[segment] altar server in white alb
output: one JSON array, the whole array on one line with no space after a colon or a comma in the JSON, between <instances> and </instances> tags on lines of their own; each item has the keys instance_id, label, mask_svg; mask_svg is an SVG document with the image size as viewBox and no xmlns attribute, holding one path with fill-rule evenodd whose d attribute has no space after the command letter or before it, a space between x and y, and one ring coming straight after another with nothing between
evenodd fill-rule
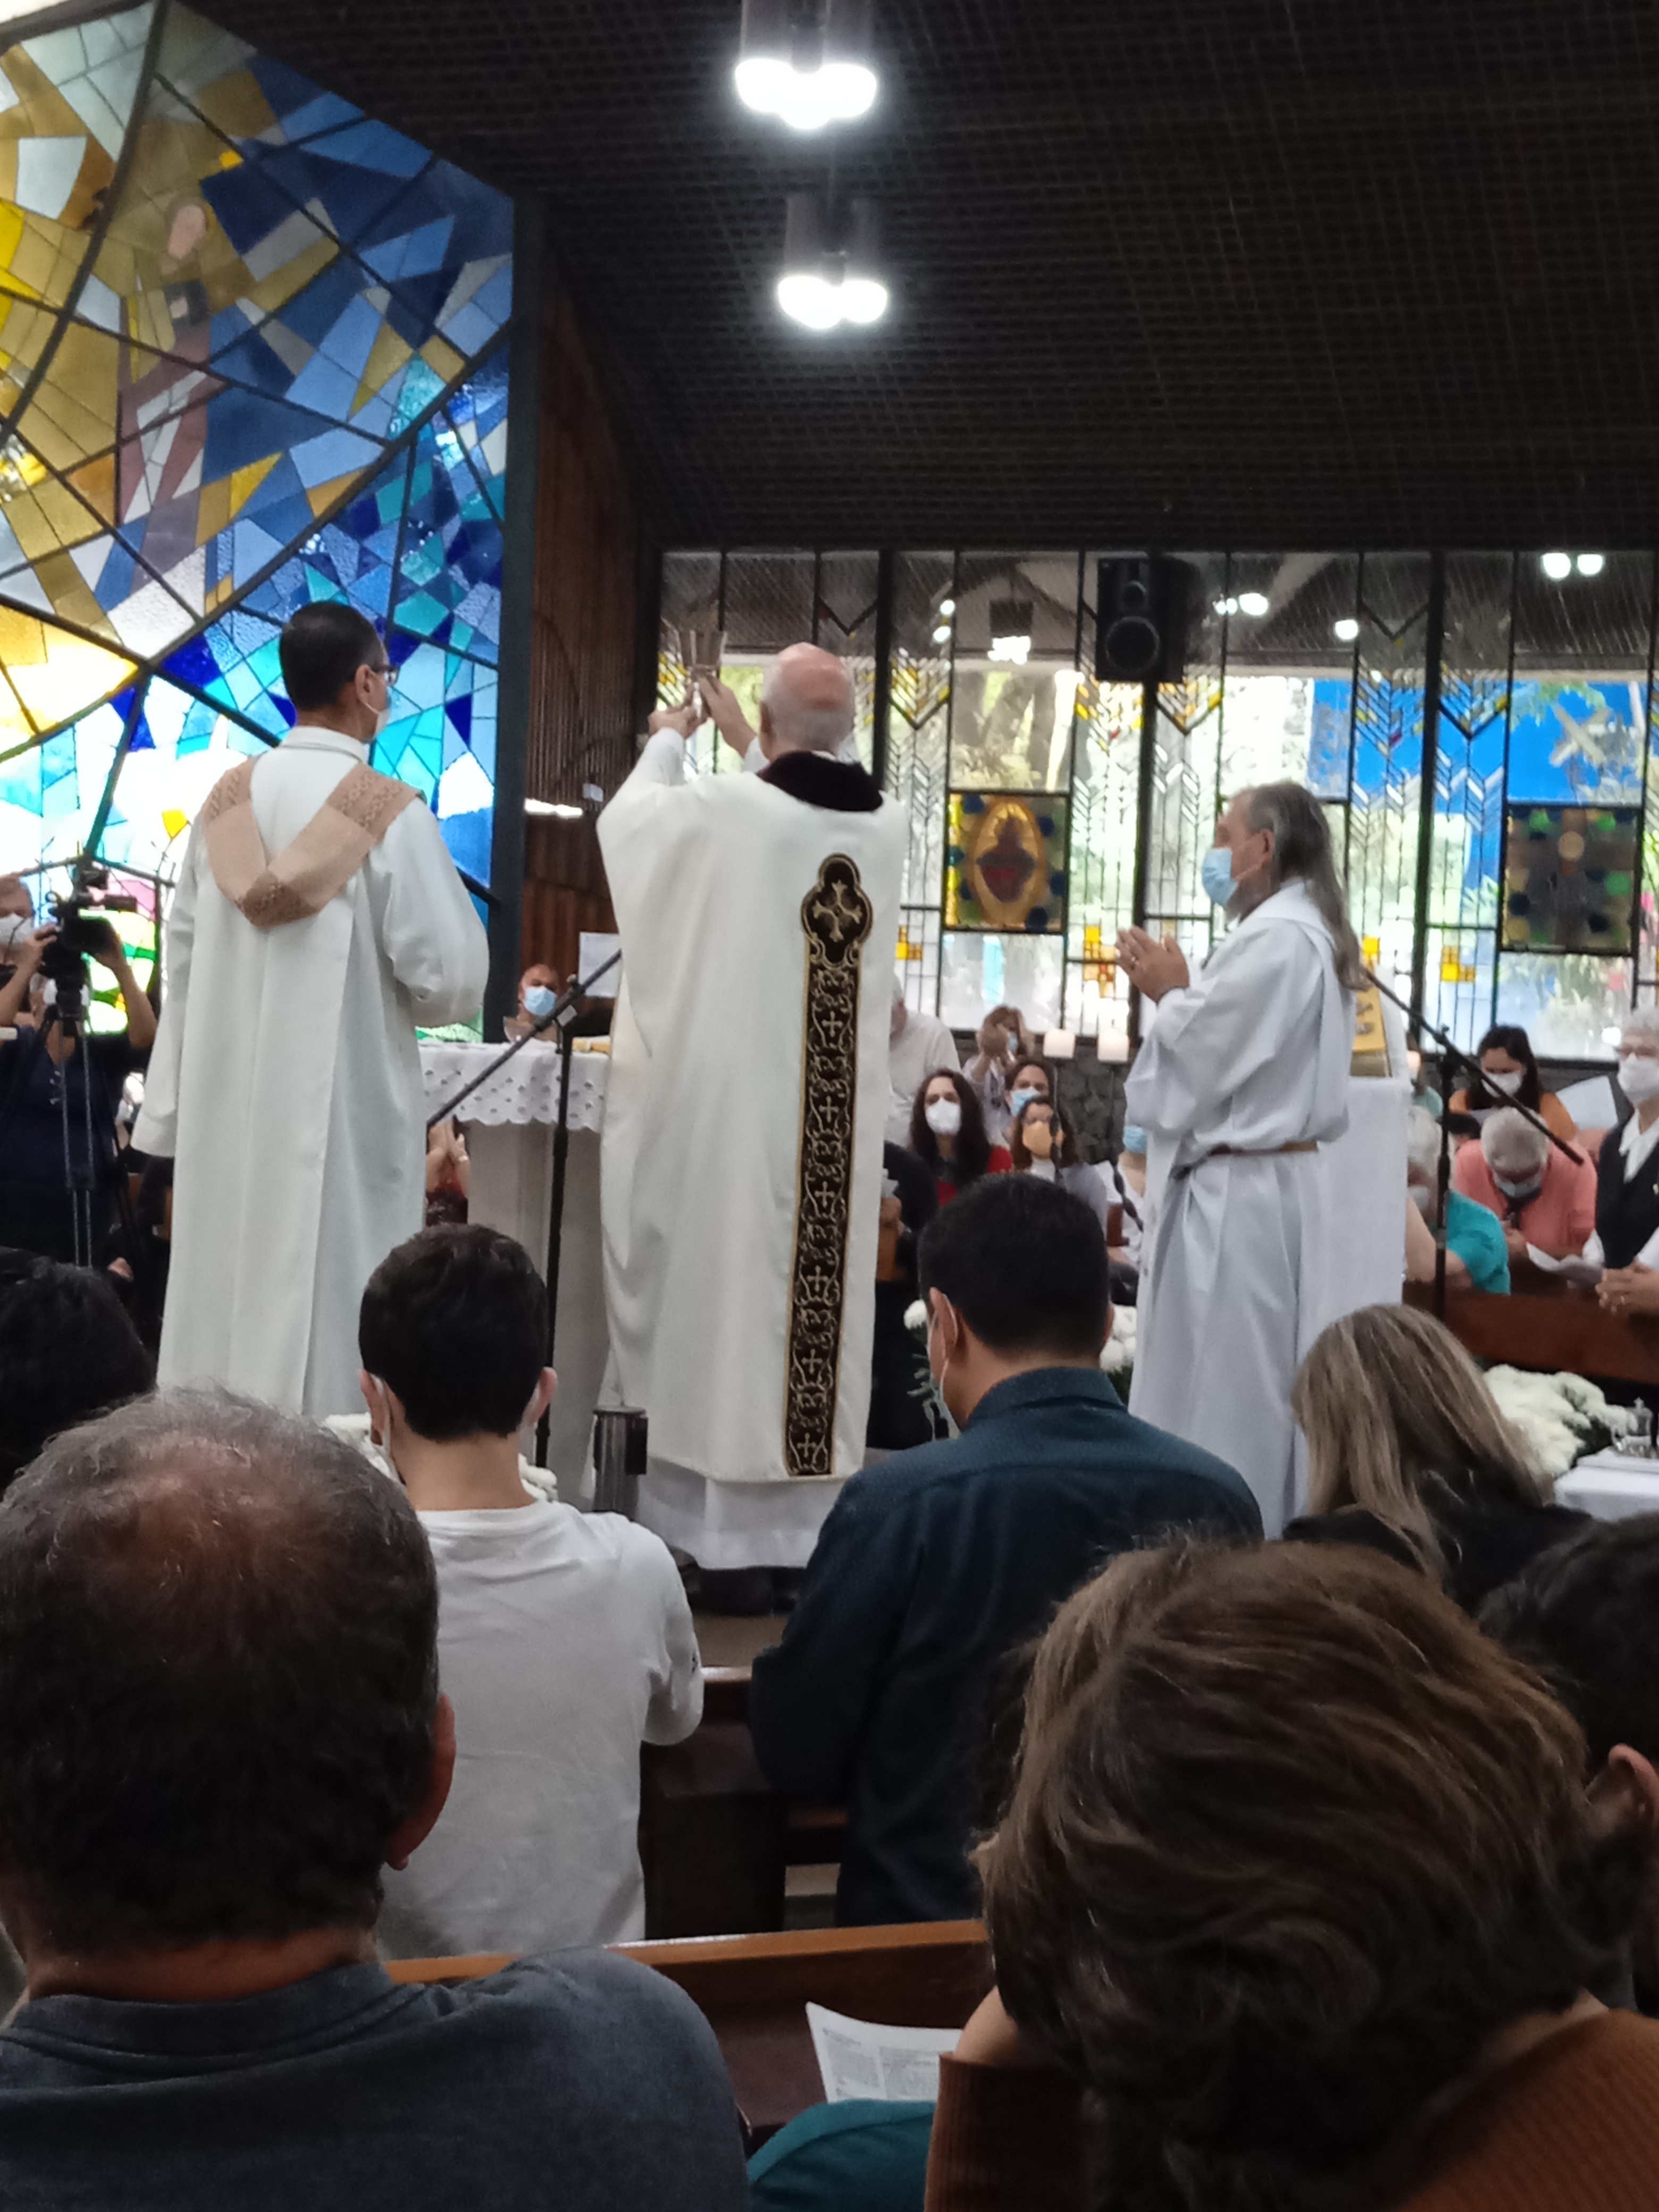
<instances>
[{"instance_id":1,"label":"altar server in white alb","mask_svg":"<svg viewBox=\"0 0 1659 2212\"><path fill-rule=\"evenodd\" d=\"M1202 868L1204 887L1236 922L1194 978L1172 938L1159 945L1139 927L1121 933L1119 955L1127 975L1158 1010L1126 1085L1127 1119L1150 1131L1170 1158L1169 1174L1142 1266L1132 1411L1234 1464L1251 1485L1270 1535L1299 1509L1291 1388L1300 1358L1341 1307L1340 1223L1318 1150L1345 1130L1360 963L1320 806L1301 786L1282 782L1240 793L1222 817Z\"/></svg>"},{"instance_id":2,"label":"altar server in white alb","mask_svg":"<svg viewBox=\"0 0 1659 2212\"><path fill-rule=\"evenodd\" d=\"M357 1391L356 1318L366 1279L387 1253L422 1225L425 1115L416 1028L471 1018L481 1002L488 963L486 937L432 814L412 787L370 769L369 750L389 697L389 664L373 624L347 606L321 603L300 611L281 636L280 661L297 725L273 751L234 769L214 787L194 823L166 931L163 1009L134 1142L141 1151L176 1158L170 1270L159 1366L161 1385L213 1383L317 1417L352 1413Z\"/></svg>"},{"instance_id":3,"label":"altar server in white alb","mask_svg":"<svg viewBox=\"0 0 1659 2212\"><path fill-rule=\"evenodd\" d=\"M602 1221L612 1342L623 1395L650 1415L650 1466L641 1491L640 1519L711 1570L803 1565L841 1481L862 1465L870 1378L890 1005L905 819L857 763L837 757L854 722L848 671L833 654L801 644L778 657L763 690L763 769L684 779L690 709L659 716L635 770L600 817L599 836L624 953L602 1148Z\"/></svg>"}]
</instances>

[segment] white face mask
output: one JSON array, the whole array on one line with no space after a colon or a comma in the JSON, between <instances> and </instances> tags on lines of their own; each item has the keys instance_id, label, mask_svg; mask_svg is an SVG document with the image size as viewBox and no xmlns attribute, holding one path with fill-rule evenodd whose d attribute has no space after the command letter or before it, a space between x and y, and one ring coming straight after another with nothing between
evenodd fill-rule
<instances>
[{"instance_id":1,"label":"white face mask","mask_svg":"<svg viewBox=\"0 0 1659 2212\"><path fill-rule=\"evenodd\" d=\"M1057 1179L1057 1169L1053 1159L1034 1158L1030 1164L1027 1172L1039 1179L1052 1182Z\"/></svg>"},{"instance_id":2,"label":"white face mask","mask_svg":"<svg viewBox=\"0 0 1659 2212\"><path fill-rule=\"evenodd\" d=\"M1483 1080L1492 1090L1510 1097L1518 1095L1524 1079L1524 1072L1517 1070L1501 1072L1483 1071Z\"/></svg>"},{"instance_id":3,"label":"white face mask","mask_svg":"<svg viewBox=\"0 0 1659 2212\"><path fill-rule=\"evenodd\" d=\"M959 1133L962 1121L962 1109L958 1101L948 1099L938 1099L926 1106L924 1117L927 1125L936 1135L954 1135Z\"/></svg>"},{"instance_id":4,"label":"white face mask","mask_svg":"<svg viewBox=\"0 0 1659 2212\"><path fill-rule=\"evenodd\" d=\"M1633 1104L1640 1105L1659 1097L1659 1060L1647 1056L1632 1056L1620 1060L1616 1078L1620 1088Z\"/></svg>"}]
</instances>

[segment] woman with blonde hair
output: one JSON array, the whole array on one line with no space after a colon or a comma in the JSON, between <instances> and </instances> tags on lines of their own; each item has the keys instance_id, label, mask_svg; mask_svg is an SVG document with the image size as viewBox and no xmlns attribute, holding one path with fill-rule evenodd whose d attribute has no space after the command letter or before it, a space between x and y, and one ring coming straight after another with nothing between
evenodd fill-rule
<instances>
[{"instance_id":1,"label":"woman with blonde hair","mask_svg":"<svg viewBox=\"0 0 1659 2212\"><path fill-rule=\"evenodd\" d=\"M1534 1472L1519 1437L1504 1418L1469 1356L1441 1322L1406 1305L1373 1305L1349 1314L1324 1329L1304 1360L1293 1388L1291 1409L1308 1446L1310 1511L1285 1528L1287 1540L1354 1542L1389 1554L1431 1575L1468 1612L1537 1555L1583 1525L1587 1516L1550 1503L1549 1483Z\"/></svg>"}]
</instances>

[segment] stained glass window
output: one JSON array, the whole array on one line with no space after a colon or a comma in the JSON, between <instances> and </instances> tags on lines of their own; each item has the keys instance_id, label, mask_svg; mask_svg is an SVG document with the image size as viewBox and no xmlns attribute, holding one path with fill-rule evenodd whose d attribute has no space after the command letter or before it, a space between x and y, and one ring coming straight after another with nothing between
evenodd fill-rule
<instances>
[{"instance_id":1,"label":"stained glass window","mask_svg":"<svg viewBox=\"0 0 1659 2212\"><path fill-rule=\"evenodd\" d=\"M489 879L501 610L513 213L507 199L183 7L162 1L15 42L0 63L0 870L48 871L81 849L118 756L118 778L99 856L164 894L196 809L226 765L278 739L291 720L276 658L280 626L298 606L320 599L349 602L381 628L396 675L374 765L413 784L434 809L457 862L481 884Z\"/></svg>"},{"instance_id":2,"label":"stained glass window","mask_svg":"<svg viewBox=\"0 0 1659 2212\"><path fill-rule=\"evenodd\" d=\"M1524 1024L1547 1057L1607 1058L1623 1012L1659 986L1659 780L1648 737L1651 674L1659 645L1651 554L1188 553L1184 666L1152 690L1094 678L1096 553L896 551L882 608L875 556L788 551L672 553L664 562L663 703L684 697L685 671L673 645L696 624L725 635L728 677L753 700L770 651L823 630L826 575L849 579L861 635L888 634L883 727L860 735L909 819L896 962L906 999L970 1031L995 1003L1016 1002L1037 1030L1061 1023L1115 1058L1126 1054L1131 1000L1115 959L1116 932L1137 917L1201 961L1225 924L1200 887L1200 866L1222 806L1245 787L1285 777L1304 783L1324 805L1364 959L1406 998L1420 975L1424 1013L1468 1048L1494 1019ZM705 731L696 750L705 771L738 765Z\"/></svg>"}]
</instances>

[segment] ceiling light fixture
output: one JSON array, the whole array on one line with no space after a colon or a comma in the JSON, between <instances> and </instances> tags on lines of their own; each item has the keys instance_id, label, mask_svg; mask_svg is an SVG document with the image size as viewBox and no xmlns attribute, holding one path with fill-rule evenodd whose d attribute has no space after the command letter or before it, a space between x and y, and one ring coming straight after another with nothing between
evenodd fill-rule
<instances>
[{"instance_id":1,"label":"ceiling light fixture","mask_svg":"<svg viewBox=\"0 0 1659 2212\"><path fill-rule=\"evenodd\" d=\"M1265 594L1258 592L1246 592L1239 595L1237 603L1238 611L1247 617L1255 619L1265 617L1270 611L1270 601Z\"/></svg>"},{"instance_id":2,"label":"ceiling light fixture","mask_svg":"<svg viewBox=\"0 0 1659 2212\"><path fill-rule=\"evenodd\" d=\"M810 329L823 332L846 321L866 325L879 319L889 304L889 289L879 274L879 210L874 200L856 198L848 204L846 242L838 247L830 245L823 203L817 191L803 191L788 193L787 203L785 267L775 289L779 305L789 317Z\"/></svg>"},{"instance_id":3,"label":"ceiling light fixture","mask_svg":"<svg viewBox=\"0 0 1659 2212\"><path fill-rule=\"evenodd\" d=\"M989 611L991 637L988 656L991 660L1021 665L1026 663L1031 648L1034 608L1033 602L1006 600L993 603Z\"/></svg>"},{"instance_id":4,"label":"ceiling light fixture","mask_svg":"<svg viewBox=\"0 0 1659 2212\"><path fill-rule=\"evenodd\" d=\"M831 123L854 120L868 112L878 94L878 80L870 58L870 0L817 0L805 21L795 20L790 0L744 0L740 51L733 77L740 100L754 112L775 117L795 131L813 132Z\"/></svg>"},{"instance_id":5,"label":"ceiling light fixture","mask_svg":"<svg viewBox=\"0 0 1659 2212\"><path fill-rule=\"evenodd\" d=\"M949 641L952 635L951 627L948 622L936 627L933 633L933 641L942 644Z\"/></svg>"},{"instance_id":6,"label":"ceiling light fixture","mask_svg":"<svg viewBox=\"0 0 1659 2212\"><path fill-rule=\"evenodd\" d=\"M1540 556L1540 566L1544 574L1552 580L1559 581L1567 578L1572 571L1572 560L1570 555L1562 551L1548 551Z\"/></svg>"},{"instance_id":7,"label":"ceiling light fixture","mask_svg":"<svg viewBox=\"0 0 1659 2212\"><path fill-rule=\"evenodd\" d=\"M1338 641L1346 644L1354 642L1358 637L1360 631L1360 623L1357 618L1351 617L1336 618L1333 625L1333 635Z\"/></svg>"},{"instance_id":8,"label":"ceiling light fixture","mask_svg":"<svg viewBox=\"0 0 1659 2212\"><path fill-rule=\"evenodd\" d=\"M1593 578L1601 574L1605 567L1605 556L1600 553L1582 553L1577 556L1576 566L1579 574L1586 578Z\"/></svg>"},{"instance_id":9,"label":"ceiling light fixture","mask_svg":"<svg viewBox=\"0 0 1659 2212\"><path fill-rule=\"evenodd\" d=\"M947 619L953 617L956 611L956 603L953 598L947 598L940 602L939 611L940 617Z\"/></svg>"},{"instance_id":10,"label":"ceiling light fixture","mask_svg":"<svg viewBox=\"0 0 1659 2212\"><path fill-rule=\"evenodd\" d=\"M524 811L527 816L565 819L578 819L582 817L583 808L579 805L559 802L550 802L528 797L524 803Z\"/></svg>"},{"instance_id":11,"label":"ceiling light fixture","mask_svg":"<svg viewBox=\"0 0 1659 2212\"><path fill-rule=\"evenodd\" d=\"M1222 597L1213 601L1213 611L1217 616L1224 618L1240 611L1240 600L1236 597Z\"/></svg>"}]
</instances>

